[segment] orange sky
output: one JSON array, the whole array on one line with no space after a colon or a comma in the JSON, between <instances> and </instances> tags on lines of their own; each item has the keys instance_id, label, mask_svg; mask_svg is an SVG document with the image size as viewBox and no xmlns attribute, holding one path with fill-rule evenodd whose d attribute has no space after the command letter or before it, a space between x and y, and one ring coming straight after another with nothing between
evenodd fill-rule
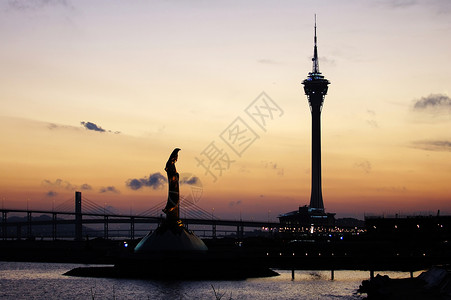
<instances>
[{"instance_id":1,"label":"orange sky","mask_svg":"<svg viewBox=\"0 0 451 300\"><path fill-rule=\"evenodd\" d=\"M4 207L52 208L73 198L75 190L81 190L85 198L120 211L139 213L165 200L167 185L163 184L132 189L127 183L132 179L147 180L151 174L160 173L165 176L164 165L174 147L182 148L176 169L199 178L203 191L196 205L223 218L275 219L277 215L310 203L310 111L301 83L311 69L313 49L313 14L318 16L319 69L331 82L322 113L322 149L323 193L326 210L344 216L363 218L364 214L436 212L451 214L451 115L449 50L451 46L450 4L446 1L386 1L375 3L348 1L324 1L320 3L248 1L244 4L225 1L185 3L170 2L128 3L53 1L7 2L0 5L0 31L3 41L0 51L0 197ZM224 169L215 179L198 164L214 144L220 151ZM261 126L248 114L261 99L262 91L270 98L274 114ZM248 136L231 146L227 134L235 128L247 128Z\"/></svg>"}]
</instances>

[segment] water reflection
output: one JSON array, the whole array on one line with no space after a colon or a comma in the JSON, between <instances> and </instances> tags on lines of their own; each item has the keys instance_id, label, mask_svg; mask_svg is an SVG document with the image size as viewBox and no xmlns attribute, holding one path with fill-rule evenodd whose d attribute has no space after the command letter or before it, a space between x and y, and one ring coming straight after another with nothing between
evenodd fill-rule
<instances>
[{"instance_id":1,"label":"water reflection","mask_svg":"<svg viewBox=\"0 0 451 300\"><path fill-rule=\"evenodd\" d=\"M331 271L295 271L295 277L292 281L292 273L288 270L277 270L281 275L276 277L266 278L257 278L238 281L168 281L70 277L61 275L65 272L81 265L69 264L0 262L0 298L13 299L145 299L215 299L215 293L212 288L220 295L224 294L223 299L280 299L363 299L364 297L355 293L362 280L368 279L370 272L358 271L335 271L335 280L330 280ZM402 272L383 272L393 278L409 277L410 273Z\"/></svg>"}]
</instances>

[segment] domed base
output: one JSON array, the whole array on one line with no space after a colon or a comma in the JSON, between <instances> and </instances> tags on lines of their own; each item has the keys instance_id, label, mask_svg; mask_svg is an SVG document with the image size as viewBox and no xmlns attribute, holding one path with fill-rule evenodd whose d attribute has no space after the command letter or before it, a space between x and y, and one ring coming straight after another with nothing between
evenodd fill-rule
<instances>
[{"instance_id":1,"label":"domed base","mask_svg":"<svg viewBox=\"0 0 451 300\"><path fill-rule=\"evenodd\" d=\"M155 232L147 234L137 245L134 250L135 253L160 252L163 251L179 252L196 251L207 251L208 249L202 240L193 233L187 230L183 225L177 226L173 226L161 225Z\"/></svg>"}]
</instances>

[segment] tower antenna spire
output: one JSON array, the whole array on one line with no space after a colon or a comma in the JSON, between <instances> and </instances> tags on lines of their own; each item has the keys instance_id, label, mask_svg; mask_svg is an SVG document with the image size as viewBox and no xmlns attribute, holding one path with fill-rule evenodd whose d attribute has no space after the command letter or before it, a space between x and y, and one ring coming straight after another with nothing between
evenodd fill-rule
<instances>
[{"instance_id":1,"label":"tower antenna spire","mask_svg":"<svg viewBox=\"0 0 451 300\"><path fill-rule=\"evenodd\" d=\"M317 30L316 19L316 15L315 13L314 18L314 55L312 59L313 63L313 66L312 73L319 73L318 55L317 52Z\"/></svg>"}]
</instances>

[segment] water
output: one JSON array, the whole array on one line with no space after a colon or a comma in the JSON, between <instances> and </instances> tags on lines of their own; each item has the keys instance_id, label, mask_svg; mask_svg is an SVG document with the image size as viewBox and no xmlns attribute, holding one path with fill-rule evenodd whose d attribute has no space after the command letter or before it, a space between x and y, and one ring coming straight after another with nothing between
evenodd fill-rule
<instances>
[{"instance_id":1,"label":"water","mask_svg":"<svg viewBox=\"0 0 451 300\"><path fill-rule=\"evenodd\" d=\"M355 292L363 280L368 279L370 272L356 271L335 271L335 281L330 280L331 271L295 271L295 280L291 280L291 271L277 270L281 275L276 277L251 279L236 281L167 281L120 279L98 278L86 278L63 276L62 274L73 268L87 265L46 263L0 262L0 299L184 299L218 299L221 295L223 300L254 299L276 299L280 300L297 299L363 299L364 295L360 295ZM401 278L411 276L407 272L383 272L393 278Z\"/></svg>"}]
</instances>

